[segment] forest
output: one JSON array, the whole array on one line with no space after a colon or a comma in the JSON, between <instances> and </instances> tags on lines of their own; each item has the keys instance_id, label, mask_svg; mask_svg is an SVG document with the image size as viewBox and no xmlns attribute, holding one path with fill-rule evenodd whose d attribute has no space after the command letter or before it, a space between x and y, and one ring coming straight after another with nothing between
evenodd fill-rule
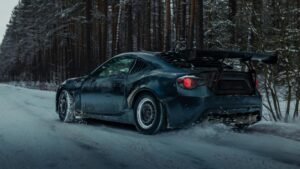
<instances>
[{"instance_id":1,"label":"forest","mask_svg":"<svg viewBox=\"0 0 300 169\"><path fill-rule=\"evenodd\" d=\"M264 106L270 113L268 118L276 121L283 120L288 121L297 118L299 114L300 88L300 0L294 0L53 0L49 1L37 0L21 0L15 8L8 23L6 33L0 48L0 81L24 81L45 82L59 84L67 78L79 76L86 74L108 59L117 54L129 51L175 51L183 49L221 49L241 51L264 52L276 52L279 56L278 65L266 66L260 69L260 90L266 97ZM281 102L287 103L282 106Z\"/></svg>"}]
</instances>

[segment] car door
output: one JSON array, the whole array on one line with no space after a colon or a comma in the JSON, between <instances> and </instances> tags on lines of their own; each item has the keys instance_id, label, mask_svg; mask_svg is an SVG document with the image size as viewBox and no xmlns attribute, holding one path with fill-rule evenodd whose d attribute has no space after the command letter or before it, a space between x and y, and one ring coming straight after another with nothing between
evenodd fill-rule
<instances>
[{"instance_id":1,"label":"car door","mask_svg":"<svg viewBox=\"0 0 300 169\"><path fill-rule=\"evenodd\" d=\"M97 70L91 74L82 87L81 98L82 108L83 112L88 113L94 114L109 115L117 115L121 113L125 102L125 90L127 77L130 70L134 62L134 58L129 56L120 57L114 58L103 65Z\"/></svg>"}]
</instances>

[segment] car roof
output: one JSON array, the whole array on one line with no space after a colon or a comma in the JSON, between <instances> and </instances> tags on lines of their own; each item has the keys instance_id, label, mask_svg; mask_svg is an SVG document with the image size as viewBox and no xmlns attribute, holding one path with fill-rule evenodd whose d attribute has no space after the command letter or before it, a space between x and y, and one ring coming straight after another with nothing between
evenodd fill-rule
<instances>
[{"instance_id":1,"label":"car roof","mask_svg":"<svg viewBox=\"0 0 300 169\"><path fill-rule=\"evenodd\" d=\"M137 52L130 52L122 53L114 57L120 57L130 55L132 55L138 58L140 58L148 61L152 61L154 59L159 59L159 57L157 56L159 56L161 52L157 52L145 51L141 51Z\"/></svg>"},{"instance_id":2,"label":"car roof","mask_svg":"<svg viewBox=\"0 0 300 169\"><path fill-rule=\"evenodd\" d=\"M144 51L141 51L137 52L132 52L122 53L114 57L119 57L131 55L137 58L139 58L146 61L154 64L158 64L163 68L173 68L172 65L169 64L163 60L160 56L160 54L163 52L158 52Z\"/></svg>"}]
</instances>

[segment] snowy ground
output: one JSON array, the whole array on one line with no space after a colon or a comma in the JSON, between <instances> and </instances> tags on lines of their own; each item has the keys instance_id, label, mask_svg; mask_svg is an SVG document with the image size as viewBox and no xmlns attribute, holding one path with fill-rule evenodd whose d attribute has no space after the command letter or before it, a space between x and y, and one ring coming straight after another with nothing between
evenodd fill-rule
<instances>
[{"instance_id":1,"label":"snowy ground","mask_svg":"<svg viewBox=\"0 0 300 169\"><path fill-rule=\"evenodd\" d=\"M211 125L205 124L182 130L171 131L152 136L145 136L137 133L133 127L92 121L87 124L65 124L58 121L58 117L54 111L54 101L55 93L21 88L0 84L0 169L7 169L99 169L122 168L151 169L254 169L276 169L280 168L285 169L300 168L300 124L273 124L264 122L256 125L243 133L235 132L222 125Z\"/></svg>"}]
</instances>

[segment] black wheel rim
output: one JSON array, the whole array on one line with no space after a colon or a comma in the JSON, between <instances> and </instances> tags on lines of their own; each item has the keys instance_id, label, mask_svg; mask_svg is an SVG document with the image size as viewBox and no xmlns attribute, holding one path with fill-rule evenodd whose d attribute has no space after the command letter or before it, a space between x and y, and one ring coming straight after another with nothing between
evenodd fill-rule
<instances>
[{"instance_id":1,"label":"black wheel rim","mask_svg":"<svg viewBox=\"0 0 300 169\"><path fill-rule=\"evenodd\" d=\"M139 125L139 127L145 130L151 129L151 128L154 124L156 119L157 113L157 111L155 103L152 99L148 98L145 98L141 99L137 107L136 113L137 115L137 122Z\"/></svg>"},{"instance_id":2,"label":"black wheel rim","mask_svg":"<svg viewBox=\"0 0 300 169\"><path fill-rule=\"evenodd\" d=\"M61 119L64 119L66 116L68 107L67 103L67 99L65 94L64 95L63 93L59 99L59 115Z\"/></svg>"},{"instance_id":3,"label":"black wheel rim","mask_svg":"<svg viewBox=\"0 0 300 169\"><path fill-rule=\"evenodd\" d=\"M150 103L152 102L146 102L142 107L141 114L141 118L142 122L146 125L149 125L153 123L155 116L155 111L154 106Z\"/></svg>"}]
</instances>

